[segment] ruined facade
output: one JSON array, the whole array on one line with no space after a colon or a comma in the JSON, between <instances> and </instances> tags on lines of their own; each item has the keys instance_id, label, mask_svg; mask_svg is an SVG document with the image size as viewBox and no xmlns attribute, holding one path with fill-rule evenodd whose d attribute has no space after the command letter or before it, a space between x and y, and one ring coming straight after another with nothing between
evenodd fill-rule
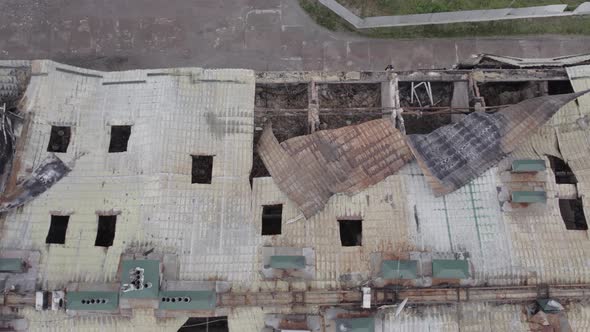
<instances>
[{"instance_id":1,"label":"ruined facade","mask_svg":"<svg viewBox=\"0 0 590 332\"><path fill-rule=\"evenodd\" d=\"M590 269L586 257L590 248L584 219L590 214L590 205L584 195L588 190L590 95L582 95L559 109L545 124L523 139L506 157L471 181L444 195L437 195L410 150L394 149L406 165L392 165L391 174L371 183L361 176L351 183L349 173L335 174L329 165L298 156L332 178L321 191L322 208L306 214L269 172L257 149L264 135L274 134L278 146L309 138L324 143L334 132L354 133L355 125L386 124L399 131L429 133L476 111L496 114L523 96L522 90L487 104L486 85L527 81L530 97L548 96L553 82L569 82L573 93L590 89L590 66L502 70L477 68L425 72L280 73L190 68L117 72L99 72L46 61L0 63L5 68L30 68L30 79L14 111L16 146L7 189L21 186L48 157L56 157L71 170L39 195L17 207L7 208L1 217L0 259L18 264L1 272L5 290L3 314L12 317L6 324L14 330L45 331L74 331L109 328L115 330L176 330L186 323L188 329L219 324L233 331L305 330L314 331L341 331L354 327L374 331L490 330L526 331L543 326L534 319L541 310L531 310L535 300L556 299L566 310L546 313L548 324L563 318L572 330L586 330L590 324L589 307L583 303L590 288ZM383 139L371 134L355 148L381 143ZM362 286L370 289L369 307L364 309ZM289 184L296 187L300 179L295 175ZM406 297L406 307L396 312Z\"/></svg>"}]
</instances>

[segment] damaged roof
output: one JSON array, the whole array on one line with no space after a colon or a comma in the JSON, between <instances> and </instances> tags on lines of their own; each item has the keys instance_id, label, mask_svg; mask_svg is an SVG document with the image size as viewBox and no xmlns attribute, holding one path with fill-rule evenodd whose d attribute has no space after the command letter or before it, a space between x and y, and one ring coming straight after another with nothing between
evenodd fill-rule
<instances>
[{"instance_id":1,"label":"damaged roof","mask_svg":"<svg viewBox=\"0 0 590 332\"><path fill-rule=\"evenodd\" d=\"M523 58L490 54L480 54L472 56L471 58L462 61L458 64L458 68L464 69L481 68L531 68L554 67L560 67L581 65L590 63L590 54L584 54L563 56L551 58Z\"/></svg>"},{"instance_id":2,"label":"damaged roof","mask_svg":"<svg viewBox=\"0 0 590 332\"><path fill-rule=\"evenodd\" d=\"M265 128L258 145L258 153L281 190L298 205L307 219L323 209L325 204L334 193L343 193L352 194L377 183L396 172L413 158L401 132L393 127L389 119L379 119L356 125L330 130L321 130L310 135L295 137L279 144L273 133L270 125Z\"/></svg>"},{"instance_id":3,"label":"damaged roof","mask_svg":"<svg viewBox=\"0 0 590 332\"><path fill-rule=\"evenodd\" d=\"M41 61L31 85L30 106L37 114L23 157L22 174L28 174L45 159L51 124L67 123L73 127L73 140L69 152L59 155L67 162L84 152L67 176L23 207L4 213L1 248L39 249L41 257L37 282L45 289L56 289L71 281L103 283L117 280L120 254L127 251L142 252L150 250L172 253L178 258L177 277L182 280L228 280L236 290L260 291L291 290L293 285L282 280L269 282L259 276L263 263L260 251L261 245L314 249L316 276L305 284L314 289L332 290L371 280L370 254L381 251L401 259L419 260L420 268L427 259L456 259L456 253L464 254L471 267L476 285L494 285L590 282L590 273L586 258L590 253L587 232L568 231L559 216L558 197L565 195L587 195L590 164L588 144L589 95L579 97L579 105L571 101L527 139L518 142L514 153L454 192L436 198L420 165L402 158L407 164L375 184L365 178L372 163L348 159L347 143L359 150L375 138L349 139L350 129L286 144L271 141L274 150L307 161L310 156L331 163L330 167L313 163L315 174L335 177L340 166L332 158L332 150L363 171L355 181L343 177L327 188L343 190L344 195L330 195L321 211L303 222L289 222L300 213L299 204L290 198L274 177L254 178L251 188L248 182L252 151L254 79L249 71L159 70L102 73ZM450 306L407 307L398 317L386 312L383 330L490 330L528 331L521 305L490 305L477 302ZM567 186L556 184L550 167L532 182L547 192L547 203L544 210L509 210L502 198L503 190L513 184L506 180L513 159L544 159L547 151L568 161L579 180L579 185ZM134 330L176 330L187 318L156 319L153 310L133 310L133 317L72 317L60 312L35 311L26 307L18 312L30 320L29 331L58 331L91 329ZM276 308L252 307L232 308L227 315L230 330L259 331L264 327L264 314ZM114 211L117 215L117 230L113 245L107 249L93 246L97 233L97 212ZM56 211L71 214L65 244L51 245L45 243L50 214ZM281 235L260 236L262 205L283 204ZM337 219L362 219L362 246L341 248ZM107 154L110 125L132 124L132 132L127 153ZM191 155L213 155L212 184L191 184ZM576 92L589 89L589 68L568 68ZM568 318L577 329L588 325L588 307L580 305L568 312ZM393 151L407 157L414 158L408 147ZM394 134L396 143L405 143L402 135ZM374 156L388 160L379 150ZM362 133L371 133L373 128L365 128ZM588 199L583 202L588 212Z\"/></svg>"},{"instance_id":4,"label":"damaged roof","mask_svg":"<svg viewBox=\"0 0 590 332\"><path fill-rule=\"evenodd\" d=\"M271 125L265 129L259 142L258 151L265 165L283 192L298 205L304 216L308 218L321 211L331 196L336 193L353 194L379 182L398 171L407 163L416 157L435 195L443 195L455 191L485 172L504 158L541 126L566 103L586 92L538 97L510 106L495 113L474 112L454 124L444 126L424 135L404 135L387 119L380 119L332 130L324 130L290 139L280 144L273 134Z\"/></svg>"}]
</instances>

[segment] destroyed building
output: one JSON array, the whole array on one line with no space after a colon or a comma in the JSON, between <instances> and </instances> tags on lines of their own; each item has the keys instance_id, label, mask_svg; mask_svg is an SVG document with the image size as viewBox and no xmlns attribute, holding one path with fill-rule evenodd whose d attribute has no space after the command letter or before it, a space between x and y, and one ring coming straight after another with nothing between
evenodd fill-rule
<instances>
[{"instance_id":1,"label":"destroyed building","mask_svg":"<svg viewBox=\"0 0 590 332\"><path fill-rule=\"evenodd\" d=\"M3 288L1 329L21 331L143 330L148 331L546 331L584 331L590 326L590 242L588 235L590 161L590 67L588 55L539 60L480 55L449 69L402 72L255 72L250 70L185 68L101 72L48 61L0 61L0 102L2 125L0 220L0 282Z\"/></svg>"}]
</instances>

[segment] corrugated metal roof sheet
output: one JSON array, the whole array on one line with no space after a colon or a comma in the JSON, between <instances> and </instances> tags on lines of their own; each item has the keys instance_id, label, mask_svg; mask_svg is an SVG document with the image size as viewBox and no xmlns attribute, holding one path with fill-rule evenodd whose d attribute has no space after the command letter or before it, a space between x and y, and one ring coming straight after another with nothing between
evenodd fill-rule
<instances>
[{"instance_id":1,"label":"corrugated metal roof sheet","mask_svg":"<svg viewBox=\"0 0 590 332\"><path fill-rule=\"evenodd\" d=\"M408 135L407 139L409 146L427 178L435 194L440 195L452 192L463 186L482 174L513 151L542 125L566 103L587 92L571 94L546 96L530 99L503 109L493 114L476 112L468 115L459 122L442 127L426 135Z\"/></svg>"},{"instance_id":2,"label":"corrugated metal roof sheet","mask_svg":"<svg viewBox=\"0 0 590 332\"><path fill-rule=\"evenodd\" d=\"M273 135L271 126L266 127L259 141L258 152L265 165L281 189L292 200L297 203L304 216L308 218L319 212L334 193L345 193L350 194L358 192L381 181L386 177L393 174L413 158L400 131L395 128L389 119L379 119L337 129L319 131L309 135L292 138L280 144Z\"/></svg>"}]
</instances>

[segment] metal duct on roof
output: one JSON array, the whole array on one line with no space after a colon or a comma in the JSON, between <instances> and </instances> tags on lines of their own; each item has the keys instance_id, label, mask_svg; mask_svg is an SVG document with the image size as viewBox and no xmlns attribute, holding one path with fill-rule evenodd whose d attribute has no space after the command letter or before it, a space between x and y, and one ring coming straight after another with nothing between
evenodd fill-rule
<instances>
[{"instance_id":1,"label":"metal duct on roof","mask_svg":"<svg viewBox=\"0 0 590 332\"><path fill-rule=\"evenodd\" d=\"M474 179L496 164L515 149L541 126L547 122L562 106L588 91L578 93L546 96L530 99L503 109L493 114L476 112L467 116L459 122L442 127L426 135L407 135L407 142L424 173L429 184L437 196L453 192Z\"/></svg>"}]
</instances>

